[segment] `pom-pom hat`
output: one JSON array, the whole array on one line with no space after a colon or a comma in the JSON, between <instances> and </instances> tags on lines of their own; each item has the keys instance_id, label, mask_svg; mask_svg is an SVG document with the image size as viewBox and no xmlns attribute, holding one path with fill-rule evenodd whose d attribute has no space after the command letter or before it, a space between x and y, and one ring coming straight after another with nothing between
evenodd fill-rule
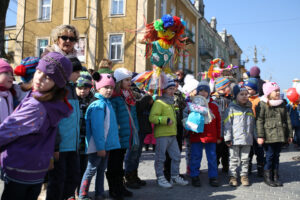
<instances>
[{"instance_id":1,"label":"pom-pom hat","mask_svg":"<svg viewBox=\"0 0 300 200\"><path fill-rule=\"evenodd\" d=\"M16 75L21 77L22 81L27 83L28 82L32 79L39 61L39 58L37 57L27 57L22 60L20 65L16 66L16 69L15 67L14 72Z\"/></svg>"},{"instance_id":2,"label":"pom-pom hat","mask_svg":"<svg viewBox=\"0 0 300 200\"><path fill-rule=\"evenodd\" d=\"M47 54L42 58L41 58L36 69L40 70L51 78L59 88L63 88L67 83L73 70L73 67L71 61L67 58L61 54L57 52L51 52Z\"/></svg>"},{"instance_id":3,"label":"pom-pom hat","mask_svg":"<svg viewBox=\"0 0 300 200\"><path fill-rule=\"evenodd\" d=\"M220 77L216 79L215 83L215 87L217 91L221 90L225 88L230 85L230 83L229 79L222 77Z\"/></svg>"},{"instance_id":4,"label":"pom-pom hat","mask_svg":"<svg viewBox=\"0 0 300 200\"><path fill-rule=\"evenodd\" d=\"M119 68L114 71L114 76L116 80L116 82L122 81L123 80L127 78L131 78L132 76L132 71L131 73L128 69L124 68Z\"/></svg>"},{"instance_id":5,"label":"pom-pom hat","mask_svg":"<svg viewBox=\"0 0 300 200\"><path fill-rule=\"evenodd\" d=\"M80 77L77 79L76 84L77 82L77 87L87 87L91 88L92 86L92 76L88 73L90 72L85 71L81 71L80 73Z\"/></svg>"},{"instance_id":6,"label":"pom-pom hat","mask_svg":"<svg viewBox=\"0 0 300 200\"><path fill-rule=\"evenodd\" d=\"M263 84L263 92L265 97L266 95L266 97L270 95L273 91L280 89L280 88L276 82L267 82Z\"/></svg>"},{"instance_id":7,"label":"pom-pom hat","mask_svg":"<svg viewBox=\"0 0 300 200\"><path fill-rule=\"evenodd\" d=\"M260 68L256 66L253 66L250 70L250 77L259 77L260 75Z\"/></svg>"},{"instance_id":8,"label":"pom-pom hat","mask_svg":"<svg viewBox=\"0 0 300 200\"><path fill-rule=\"evenodd\" d=\"M13 73L13 69L10 65L9 63L8 63L4 60L0 58L0 73L6 72L10 72Z\"/></svg>"},{"instance_id":9,"label":"pom-pom hat","mask_svg":"<svg viewBox=\"0 0 300 200\"><path fill-rule=\"evenodd\" d=\"M100 74L97 72L96 71L93 75L93 78L95 81L96 90L100 90L99 89L104 87L106 86L110 86L115 87L115 82L114 77L110 74Z\"/></svg>"},{"instance_id":10,"label":"pom-pom hat","mask_svg":"<svg viewBox=\"0 0 300 200\"><path fill-rule=\"evenodd\" d=\"M188 94L197 89L198 85L199 85L199 81L197 81L193 75L189 74L187 74L184 79L184 83L185 83L183 87L183 92Z\"/></svg>"}]
</instances>

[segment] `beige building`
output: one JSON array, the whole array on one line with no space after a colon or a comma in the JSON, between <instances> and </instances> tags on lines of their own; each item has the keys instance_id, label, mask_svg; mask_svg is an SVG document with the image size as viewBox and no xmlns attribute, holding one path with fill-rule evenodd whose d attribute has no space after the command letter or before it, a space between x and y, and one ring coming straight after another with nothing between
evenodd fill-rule
<instances>
[{"instance_id":1,"label":"beige building","mask_svg":"<svg viewBox=\"0 0 300 200\"><path fill-rule=\"evenodd\" d=\"M50 35L52 29L61 24L70 24L76 26L80 34L80 39L76 46L78 52L78 56L82 63L89 68L97 69L97 67L102 58L108 58L112 60L114 64L114 68L125 67L132 71L141 72L151 68L151 64L149 59L145 59L145 45L139 43L143 36L142 30L146 23L150 23L164 14L169 14L176 15L183 18L187 23L187 27L186 34L189 38L188 52L183 53L176 63L169 64L175 69L180 68L185 69L189 69L196 73L198 64L198 21L201 16L189 0L100 0L102 1L93 0L19 0L17 23L15 32L18 32L14 58L15 65L19 64L22 58L29 56L40 56L46 47L51 44Z\"/></svg>"}]
</instances>

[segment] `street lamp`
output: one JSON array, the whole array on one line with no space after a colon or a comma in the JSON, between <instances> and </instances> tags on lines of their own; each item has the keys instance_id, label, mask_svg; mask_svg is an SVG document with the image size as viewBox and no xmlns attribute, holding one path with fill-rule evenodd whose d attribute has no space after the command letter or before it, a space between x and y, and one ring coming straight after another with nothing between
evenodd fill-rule
<instances>
[{"instance_id":1,"label":"street lamp","mask_svg":"<svg viewBox=\"0 0 300 200\"><path fill-rule=\"evenodd\" d=\"M262 63L266 61L266 59L264 55L261 56L261 59L258 58L258 51L256 45L255 45L253 50L254 54L253 58L252 59L255 64L255 65L260 62L262 62ZM248 63L250 61L248 57L248 55L245 60L245 63ZM252 48L249 50L252 51Z\"/></svg>"}]
</instances>

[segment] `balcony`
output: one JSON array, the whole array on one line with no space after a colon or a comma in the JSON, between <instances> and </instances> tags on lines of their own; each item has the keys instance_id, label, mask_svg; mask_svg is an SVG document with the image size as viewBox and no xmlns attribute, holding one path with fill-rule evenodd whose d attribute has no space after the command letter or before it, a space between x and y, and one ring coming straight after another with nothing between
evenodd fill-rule
<instances>
[{"instance_id":1,"label":"balcony","mask_svg":"<svg viewBox=\"0 0 300 200\"><path fill-rule=\"evenodd\" d=\"M213 59L213 49L210 47L200 46L199 49L199 55L202 59L206 60L207 59Z\"/></svg>"},{"instance_id":2,"label":"balcony","mask_svg":"<svg viewBox=\"0 0 300 200\"><path fill-rule=\"evenodd\" d=\"M233 50L229 50L229 58L231 59L238 58L238 56L237 52Z\"/></svg>"}]
</instances>

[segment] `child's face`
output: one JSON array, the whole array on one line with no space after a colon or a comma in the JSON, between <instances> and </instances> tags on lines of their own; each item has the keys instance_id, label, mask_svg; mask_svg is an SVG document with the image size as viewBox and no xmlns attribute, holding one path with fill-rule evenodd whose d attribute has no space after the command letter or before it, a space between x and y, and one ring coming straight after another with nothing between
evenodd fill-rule
<instances>
[{"instance_id":1,"label":"child's face","mask_svg":"<svg viewBox=\"0 0 300 200\"><path fill-rule=\"evenodd\" d=\"M197 90L196 89L192 91L192 92L188 95L192 97L197 95Z\"/></svg>"},{"instance_id":2,"label":"child's face","mask_svg":"<svg viewBox=\"0 0 300 200\"><path fill-rule=\"evenodd\" d=\"M110 98L112 96L114 88L113 86L108 85L103 87L99 89L98 88L98 93L100 93L103 97L108 98Z\"/></svg>"},{"instance_id":3,"label":"child's face","mask_svg":"<svg viewBox=\"0 0 300 200\"><path fill-rule=\"evenodd\" d=\"M249 95L252 96L256 95L256 91L254 90L250 87L249 86L245 86L245 87L248 91Z\"/></svg>"},{"instance_id":4,"label":"child's face","mask_svg":"<svg viewBox=\"0 0 300 200\"><path fill-rule=\"evenodd\" d=\"M273 91L272 91L270 95L269 94L269 99L272 100L279 100L280 98L280 89L278 89Z\"/></svg>"},{"instance_id":5,"label":"child's face","mask_svg":"<svg viewBox=\"0 0 300 200\"><path fill-rule=\"evenodd\" d=\"M76 92L77 96L81 97L79 98L84 98L88 96L89 93L91 88L87 87L76 87Z\"/></svg>"},{"instance_id":6,"label":"child's face","mask_svg":"<svg viewBox=\"0 0 300 200\"><path fill-rule=\"evenodd\" d=\"M70 80L70 82L71 80L74 84L80 76L80 71L75 71L71 73Z\"/></svg>"},{"instance_id":7,"label":"child's face","mask_svg":"<svg viewBox=\"0 0 300 200\"><path fill-rule=\"evenodd\" d=\"M5 88L10 89L12 87L13 83L13 76L11 72L2 72L4 73L0 73L0 85L4 86Z\"/></svg>"},{"instance_id":8,"label":"child's face","mask_svg":"<svg viewBox=\"0 0 300 200\"><path fill-rule=\"evenodd\" d=\"M174 94L176 90L175 86L171 86L173 87L170 87L164 90L165 94L167 94L169 96L174 96Z\"/></svg>"},{"instance_id":9,"label":"child's face","mask_svg":"<svg viewBox=\"0 0 300 200\"><path fill-rule=\"evenodd\" d=\"M36 71L33 78L33 89L36 91L42 92L46 92L50 90L54 87L55 83L52 79L43 72L39 70L36 70Z\"/></svg>"},{"instance_id":10,"label":"child's face","mask_svg":"<svg viewBox=\"0 0 300 200\"><path fill-rule=\"evenodd\" d=\"M239 92L239 94L237 96L237 102L240 104L245 105L249 100L248 101L249 94L247 90L246 90Z\"/></svg>"},{"instance_id":11,"label":"child's face","mask_svg":"<svg viewBox=\"0 0 300 200\"><path fill-rule=\"evenodd\" d=\"M125 90L129 90L131 87L131 78L127 78L122 80L121 88Z\"/></svg>"},{"instance_id":12,"label":"child's face","mask_svg":"<svg viewBox=\"0 0 300 200\"><path fill-rule=\"evenodd\" d=\"M207 99L209 94L208 93L208 92L204 90L200 90L198 94L202 96Z\"/></svg>"}]
</instances>

